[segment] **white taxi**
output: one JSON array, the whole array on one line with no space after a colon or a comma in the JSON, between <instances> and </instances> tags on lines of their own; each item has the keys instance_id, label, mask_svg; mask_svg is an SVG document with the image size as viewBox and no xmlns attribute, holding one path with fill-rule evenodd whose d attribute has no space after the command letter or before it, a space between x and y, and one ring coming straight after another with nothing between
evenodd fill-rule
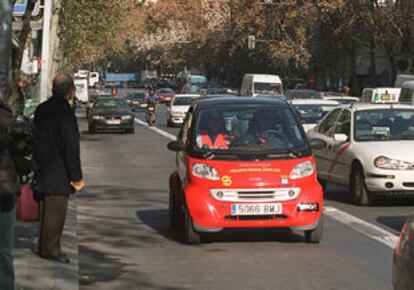
<instances>
[{"instance_id":1,"label":"white taxi","mask_svg":"<svg viewBox=\"0 0 414 290\"><path fill-rule=\"evenodd\" d=\"M330 112L321 122L318 126L308 132L309 140L316 139L323 140L327 145L321 150L314 150L319 180L323 186L328 182L344 185L349 187L355 203L359 205L371 205L375 195L403 195L414 194L414 106L395 104L360 104L345 105Z\"/></svg>"},{"instance_id":2,"label":"white taxi","mask_svg":"<svg viewBox=\"0 0 414 290\"><path fill-rule=\"evenodd\" d=\"M192 94L182 94L178 95L175 95L167 107L167 124L169 127L173 127L177 125L181 125L183 122L187 112L189 109L192 102L196 99L200 97L200 95Z\"/></svg>"},{"instance_id":3,"label":"white taxi","mask_svg":"<svg viewBox=\"0 0 414 290\"><path fill-rule=\"evenodd\" d=\"M322 120L325 115L335 108L341 105L341 103L337 101L332 100L314 99L295 99L290 101L290 103L295 109L299 114L299 116L302 125L305 131L306 132L313 128Z\"/></svg>"}]
</instances>

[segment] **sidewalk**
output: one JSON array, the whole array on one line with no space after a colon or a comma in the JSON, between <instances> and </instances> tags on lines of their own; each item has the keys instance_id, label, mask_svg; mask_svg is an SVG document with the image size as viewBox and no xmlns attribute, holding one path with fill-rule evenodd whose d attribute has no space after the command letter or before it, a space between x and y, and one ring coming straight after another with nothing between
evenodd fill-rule
<instances>
[{"instance_id":1,"label":"sidewalk","mask_svg":"<svg viewBox=\"0 0 414 290\"><path fill-rule=\"evenodd\" d=\"M76 198L71 198L69 205L65 227L62 239L62 251L67 254L71 261L69 265L38 258L37 253L38 222L26 222L16 221L16 238L14 254L14 261L16 276L16 290L46 290L50 289L57 290L79 290L79 272L77 228L77 217Z\"/></svg>"}]
</instances>

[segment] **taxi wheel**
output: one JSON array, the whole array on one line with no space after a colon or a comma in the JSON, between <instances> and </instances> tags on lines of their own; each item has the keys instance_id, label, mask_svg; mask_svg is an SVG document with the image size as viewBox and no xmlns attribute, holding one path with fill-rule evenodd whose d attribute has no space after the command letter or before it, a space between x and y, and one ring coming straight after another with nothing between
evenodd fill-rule
<instances>
[{"instance_id":1,"label":"taxi wheel","mask_svg":"<svg viewBox=\"0 0 414 290\"><path fill-rule=\"evenodd\" d=\"M354 202L356 205L365 206L369 206L373 204L373 199L372 195L367 189L365 183L365 179L362 167L358 164L354 169L352 174L351 181L351 189L353 196Z\"/></svg>"},{"instance_id":2,"label":"taxi wheel","mask_svg":"<svg viewBox=\"0 0 414 290\"><path fill-rule=\"evenodd\" d=\"M320 241L323 235L323 225L324 223L323 214L321 214L318 225L315 229L311 230L305 231L305 241L308 243L320 243Z\"/></svg>"},{"instance_id":3,"label":"taxi wheel","mask_svg":"<svg viewBox=\"0 0 414 290\"><path fill-rule=\"evenodd\" d=\"M326 191L328 182L325 180L321 180L323 179L318 178L318 181L322 187L324 194Z\"/></svg>"},{"instance_id":4,"label":"taxi wheel","mask_svg":"<svg viewBox=\"0 0 414 290\"><path fill-rule=\"evenodd\" d=\"M194 229L193 222L187 208L185 210L185 220L184 235L186 243L191 245L195 245L200 243L201 241L200 234L195 231Z\"/></svg>"},{"instance_id":5,"label":"taxi wheel","mask_svg":"<svg viewBox=\"0 0 414 290\"><path fill-rule=\"evenodd\" d=\"M174 198L174 196L172 192L170 192L169 203L169 223L171 228L174 229L178 229L182 227L182 218L179 211L179 208Z\"/></svg>"}]
</instances>

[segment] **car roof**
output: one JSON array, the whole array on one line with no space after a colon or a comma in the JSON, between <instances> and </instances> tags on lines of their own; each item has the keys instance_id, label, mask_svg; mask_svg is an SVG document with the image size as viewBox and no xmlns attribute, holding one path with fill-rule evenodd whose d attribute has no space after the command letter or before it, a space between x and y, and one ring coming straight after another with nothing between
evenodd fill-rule
<instances>
[{"instance_id":1,"label":"car roof","mask_svg":"<svg viewBox=\"0 0 414 290\"><path fill-rule=\"evenodd\" d=\"M414 110L414 106L413 105L401 104L386 104L380 103L382 104L364 103L353 103L355 104L347 105L343 105L343 107L350 109L353 111L373 110L390 109L407 109Z\"/></svg>"},{"instance_id":2,"label":"car roof","mask_svg":"<svg viewBox=\"0 0 414 290\"><path fill-rule=\"evenodd\" d=\"M406 88L413 89L414 87L414 81L412 80L408 81L405 81L402 86L402 88Z\"/></svg>"},{"instance_id":3,"label":"car roof","mask_svg":"<svg viewBox=\"0 0 414 290\"><path fill-rule=\"evenodd\" d=\"M274 106L284 106L288 107L289 106L287 102L283 100L270 98L272 99L245 97L230 96L232 97L207 98L201 98L193 104L199 109L220 108L228 106L253 105Z\"/></svg>"},{"instance_id":4,"label":"car roof","mask_svg":"<svg viewBox=\"0 0 414 290\"><path fill-rule=\"evenodd\" d=\"M341 103L337 101L333 100L319 99L295 99L290 101L292 105L334 105L338 106L342 104Z\"/></svg>"},{"instance_id":5,"label":"car roof","mask_svg":"<svg viewBox=\"0 0 414 290\"><path fill-rule=\"evenodd\" d=\"M331 100L360 100L360 98L353 96L333 96L327 95L322 97L324 98L322 99Z\"/></svg>"},{"instance_id":6,"label":"car roof","mask_svg":"<svg viewBox=\"0 0 414 290\"><path fill-rule=\"evenodd\" d=\"M176 94L175 97L176 98L186 97L187 98L198 98L202 96L198 94Z\"/></svg>"}]
</instances>

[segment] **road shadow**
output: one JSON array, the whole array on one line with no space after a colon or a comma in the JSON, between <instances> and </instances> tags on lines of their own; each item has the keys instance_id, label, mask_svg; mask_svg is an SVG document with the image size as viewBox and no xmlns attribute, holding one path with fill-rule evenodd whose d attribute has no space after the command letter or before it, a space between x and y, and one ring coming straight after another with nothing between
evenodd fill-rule
<instances>
[{"instance_id":1,"label":"road shadow","mask_svg":"<svg viewBox=\"0 0 414 290\"><path fill-rule=\"evenodd\" d=\"M227 229L219 233L206 233L202 235L202 241L205 243L235 243L268 242L293 243L304 243L304 236L285 228L282 229L266 228L260 229ZM172 230L169 226L168 209L160 209L158 210L145 210L136 212L138 218L144 223L153 229L160 235L169 240L183 244L186 244L183 238L182 230Z\"/></svg>"},{"instance_id":2,"label":"road shadow","mask_svg":"<svg viewBox=\"0 0 414 290\"><path fill-rule=\"evenodd\" d=\"M378 222L398 232L401 232L404 225L406 221L409 216L381 216L377 218L377 222Z\"/></svg>"},{"instance_id":3,"label":"road shadow","mask_svg":"<svg viewBox=\"0 0 414 290\"><path fill-rule=\"evenodd\" d=\"M395 195L380 195L376 196L375 195L374 204L375 207L410 207L414 206L414 195L407 196ZM348 188L341 186L333 184L328 184L327 190L325 192L324 197L326 200L338 202L346 204L354 205L352 194Z\"/></svg>"}]
</instances>

